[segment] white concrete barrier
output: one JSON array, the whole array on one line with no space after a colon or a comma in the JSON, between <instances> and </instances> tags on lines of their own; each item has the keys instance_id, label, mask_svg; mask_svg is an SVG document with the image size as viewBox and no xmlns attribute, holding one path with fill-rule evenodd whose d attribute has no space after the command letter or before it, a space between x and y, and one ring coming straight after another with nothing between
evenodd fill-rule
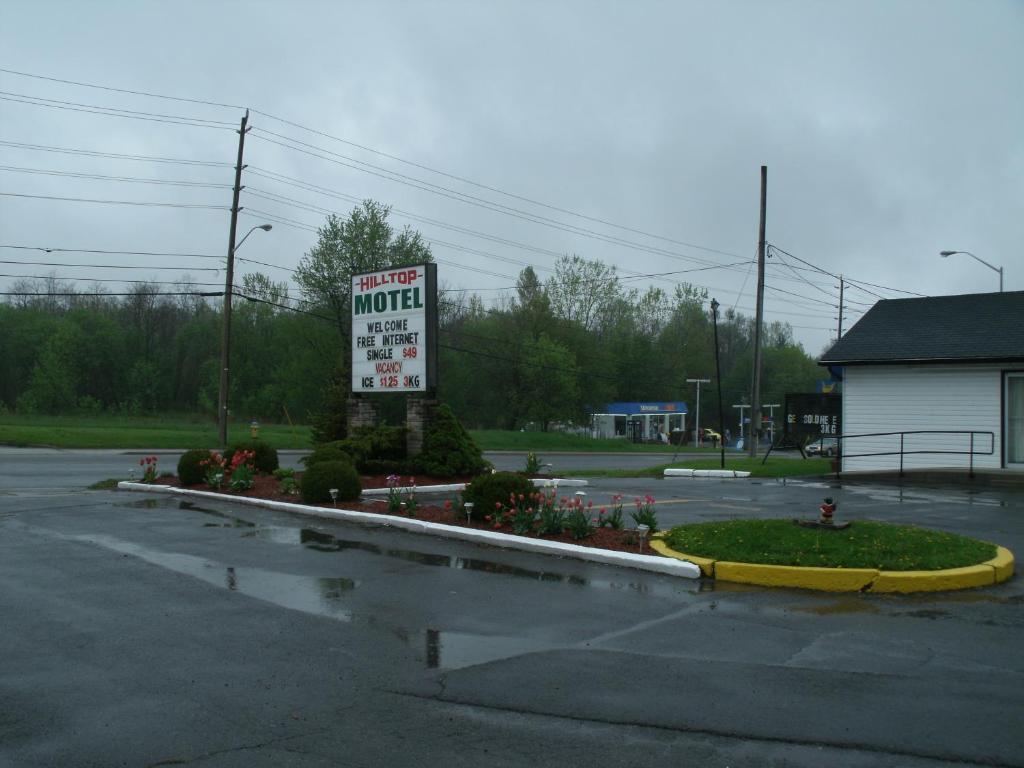
<instances>
[{"instance_id":1,"label":"white concrete barrier","mask_svg":"<svg viewBox=\"0 0 1024 768\"><path fill-rule=\"evenodd\" d=\"M715 469L668 468L664 470L663 476L668 477L686 477L690 478L695 477L703 478L707 477L726 478L744 478L749 477L751 473L747 471Z\"/></svg>"},{"instance_id":2,"label":"white concrete barrier","mask_svg":"<svg viewBox=\"0 0 1024 768\"><path fill-rule=\"evenodd\" d=\"M360 511L311 506L249 497L238 496L159 485L123 481L117 484L119 490L163 493L204 498L266 508L300 515L339 520L358 524L384 526L419 533L489 545L507 549L564 557L695 579L701 576L700 567L690 562L676 559L601 549L464 527Z\"/></svg>"}]
</instances>

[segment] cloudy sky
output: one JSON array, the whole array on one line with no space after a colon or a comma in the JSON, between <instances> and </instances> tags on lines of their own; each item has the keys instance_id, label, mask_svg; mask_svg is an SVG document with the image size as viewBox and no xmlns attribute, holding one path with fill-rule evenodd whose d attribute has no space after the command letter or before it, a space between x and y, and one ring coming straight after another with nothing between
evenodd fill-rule
<instances>
[{"instance_id":1,"label":"cloudy sky","mask_svg":"<svg viewBox=\"0 0 1024 768\"><path fill-rule=\"evenodd\" d=\"M967 255L939 258L940 249L965 250L1005 270L1006 290L1024 290L1024 3L998 0L849 2L397 2L69 2L6 0L0 14L0 123L0 245L198 255L154 256L0 249L3 260L61 264L1 264L3 291L21 274L94 279L114 293L131 279L223 284L223 271L238 123L246 106L252 109L239 235L265 221L275 228L252 234L237 256L279 267L238 264L286 281L329 210L344 212L367 196L393 206L394 223L416 226L433 245L442 282L496 301L526 263L545 277L558 254L572 253L613 263L631 286L693 282L729 307L753 313L760 165L768 166L767 240L785 252L769 260L765 318L789 322L809 353L818 354L836 331L838 274L861 283L847 288L847 328L876 298L995 291L999 276ZM171 100L71 84L59 80L196 100Z\"/></svg>"}]
</instances>

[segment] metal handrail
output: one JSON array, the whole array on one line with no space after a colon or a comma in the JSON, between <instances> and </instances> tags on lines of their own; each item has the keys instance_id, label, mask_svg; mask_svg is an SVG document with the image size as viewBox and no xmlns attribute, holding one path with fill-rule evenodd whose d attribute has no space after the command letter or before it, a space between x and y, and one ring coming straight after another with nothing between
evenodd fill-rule
<instances>
[{"instance_id":1,"label":"metal handrail","mask_svg":"<svg viewBox=\"0 0 1024 768\"><path fill-rule=\"evenodd\" d=\"M829 437L839 441L840 455L845 458L856 458L876 456L900 455L900 476L904 477L904 456L913 454L964 455L969 455L969 477L974 478L973 459L975 455L994 455L995 434L991 431L973 430L906 430L899 431L850 435L823 435L822 438ZM918 434L939 435L970 435L970 446L968 451L959 450L932 449L905 450L905 436ZM899 435L900 439L900 451L894 451L852 454L846 453L842 448L842 441L855 438L874 437L885 437ZM990 439L990 444L988 450L975 450L974 435L987 435Z\"/></svg>"}]
</instances>

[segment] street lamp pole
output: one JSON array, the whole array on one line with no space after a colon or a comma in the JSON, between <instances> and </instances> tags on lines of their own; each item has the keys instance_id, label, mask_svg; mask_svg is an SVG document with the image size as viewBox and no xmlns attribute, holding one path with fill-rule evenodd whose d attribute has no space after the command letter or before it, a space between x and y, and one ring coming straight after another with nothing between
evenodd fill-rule
<instances>
[{"instance_id":1,"label":"street lamp pole","mask_svg":"<svg viewBox=\"0 0 1024 768\"><path fill-rule=\"evenodd\" d=\"M218 405L218 440L221 447L228 448L228 400L231 318L231 302L233 291L233 276L234 254L256 228L267 232L273 228L271 224L257 225L250 229L237 244L234 243L235 229L235 218L232 217L231 240L229 245L223 305L221 359ZM237 208L238 188L236 184L235 208Z\"/></svg>"},{"instance_id":2,"label":"street lamp pole","mask_svg":"<svg viewBox=\"0 0 1024 768\"><path fill-rule=\"evenodd\" d=\"M721 468L725 469L725 442L724 438L725 432L723 406L721 387L721 378L718 337L718 309L720 305L716 299L712 298L711 305L714 330L715 357L716 367L716 377L718 397L719 425L719 434L723 437L720 441L721 453Z\"/></svg>"},{"instance_id":3,"label":"street lamp pole","mask_svg":"<svg viewBox=\"0 0 1024 768\"><path fill-rule=\"evenodd\" d=\"M700 416L700 385L703 383L710 383L710 379L688 378L685 383L696 383L696 409L695 432L695 445L702 443L699 420Z\"/></svg>"},{"instance_id":4,"label":"street lamp pole","mask_svg":"<svg viewBox=\"0 0 1024 768\"><path fill-rule=\"evenodd\" d=\"M999 276L999 292L1003 292L1003 268L994 266L970 252L955 250L944 250L940 252L940 256L947 257L957 254L964 254L970 256L984 265L997 272Z\"/></svg>"}]
</instances>

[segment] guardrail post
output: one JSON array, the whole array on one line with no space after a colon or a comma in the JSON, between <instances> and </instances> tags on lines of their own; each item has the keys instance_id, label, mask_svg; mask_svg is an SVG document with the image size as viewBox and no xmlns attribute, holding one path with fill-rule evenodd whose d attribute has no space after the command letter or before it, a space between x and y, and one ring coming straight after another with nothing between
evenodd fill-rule
<instances>
[{"instance_id":1,"label":"guardrail post","mask_svg":"<svg viewBox=\"0 0 1024 768\"><path fill-rule=\"evenodd\" d=\"M970 433L970 444L969 467L969 478L973 479L974 477L973 467L974 445L974 433L972 430Z\"/></svg>"},{"instance_id":2,"label":"guardrail post","mask_svg":"<svg viewBox=\"0 0 1024 768\"><path fill-rule=\"evenodd\" d=\"M900 432L900 466L899 475L901 478L904 477L904 432Z\"/></svg>"}]
</instances>

